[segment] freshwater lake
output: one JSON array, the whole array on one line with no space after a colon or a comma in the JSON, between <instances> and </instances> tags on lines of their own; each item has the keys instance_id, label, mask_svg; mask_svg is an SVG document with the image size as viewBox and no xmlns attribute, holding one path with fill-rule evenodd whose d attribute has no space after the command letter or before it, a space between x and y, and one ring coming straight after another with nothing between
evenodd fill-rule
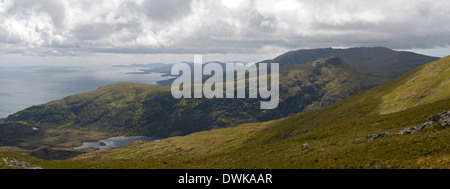
<instances>
[{"instance_id":1,"label":"freshwater lake","mask_svg":"<svg viewBox=\"0 0 450 189\"><path fill-rule=\"evenodd\" d=\"M93 148L100 151L104 150L108 150L114 147L119 147L128 145L136 141L148 142L152 142L156 140L159 140L160 138L141 136L124 136L120 137L113 137L97 141L98 142L84 142L83 145L82 145L73 149L80 150L86 148Z\"/></svg>"}]
</instances>

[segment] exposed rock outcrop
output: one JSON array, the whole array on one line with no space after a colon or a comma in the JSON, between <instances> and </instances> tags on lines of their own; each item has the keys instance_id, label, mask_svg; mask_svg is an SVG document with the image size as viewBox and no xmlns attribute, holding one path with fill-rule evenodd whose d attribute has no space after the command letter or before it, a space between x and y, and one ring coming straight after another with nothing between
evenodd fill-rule
<instances>
[{"instance_id":1,"label":"exposed rock outcrop","mask_svg":"<svg viewBox=\"0 0 450 189\"><path fill-rule=\"evenodd\" d=\"M432 127L434 123L433 121L430 121L423 123L417 126L406 128L397 133L397 134L401 135L406 134L415 134L422 131L425 127Z\"/></svg>"},{"instance_id":2,"label":"exposed rock outcrop","mask_svg":"<svg viewBox=\"0 0 450 189\"><path fill-rule=\"evenodd\" d=\"M384 133L374 134L369 135L366 137L367 141L371 141L384 137L386 137L390 134L387 132L382 132Z\"/></svg>"},{"instance_id":3,"label":"exposed rock outcrop","mask_svg":"<svg viewBox=\"0 0 450 189\"><path fill-rule=\"evenodd\" d=\"M300 150L305 150L310 148L308 144L309 143L304 143L302 146L304 147Z\"/></svg>"},{"instance_id":4,"label":"exposed rock outcrop","mask_svg":"<svg viewBox=\"0 0 450 189\"><path fill-rule=\"evenodd\" d=\"M398 135L409 134L415 134L422 131L425 128L432 128L435 123L439 122L442 127L445 128L449 126L450 124L450 111L446 110L438 114L432 116L428 119L429 121L413 127L406 128L397 133Z\"/></svg>"},{"instance_id":5,"label":"exposed rock outcrop","mask_svg":"<svg viewBox=\"0 0 450 189\"><path fill-rule=\"evenodd\" d=\"M2 158L3 161L6 166L17 168L28 169L42 169L42 167L41 166L37 166L31 163L23 161L21 161L11 158L5 157L7 158Z\"/></svg>"},{"instance_id":6,"label":"exposed rock outcrop","mask_svg":"<svg viewBox=\"0 0 450 189\"><path fill-rule=\"evenodd\" d=\"M450 126L450 111L446 110L447 111L444 111L437 115L441 116L440 117L438 121L441 125L441 126L445 128L449 126Z\"/></svg>"}]
</instances>

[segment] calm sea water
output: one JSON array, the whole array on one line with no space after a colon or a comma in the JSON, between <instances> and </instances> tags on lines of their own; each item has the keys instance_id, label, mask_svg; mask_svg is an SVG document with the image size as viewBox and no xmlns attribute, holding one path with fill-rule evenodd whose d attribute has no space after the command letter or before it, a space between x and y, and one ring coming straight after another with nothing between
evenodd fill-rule
<instances>
[{"instance_id":1,"label":"calm sea water","mask_svg":"<svg viewBox=\"0 0 450 189\"><path fill-rule=\"evenodd\" d=\"M19 65L4 65L0 64L0 118L6 117L11 114L31 106L46 103L50 101L57 100L65 97L71 95L94 90L101 86L119 82L131 82L152 84L156 84L157 81L167 79L157 73L145 74L126 74L139 71L140 67L116 67L112 65L108 65L90 66L86 65L82 66L73 65L55 66L41 66Z\"/></svg>"}]
</instances>

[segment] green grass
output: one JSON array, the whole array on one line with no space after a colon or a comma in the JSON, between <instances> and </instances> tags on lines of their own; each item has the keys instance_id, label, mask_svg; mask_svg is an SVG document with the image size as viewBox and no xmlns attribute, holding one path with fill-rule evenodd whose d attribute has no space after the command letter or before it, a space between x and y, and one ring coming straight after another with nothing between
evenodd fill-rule
<instances>
[{"instance_id":1,"label":"green grass","mask_svg":"<svg viewBox=\"0 0 450 189\"><path fill-rule=\"evenodd\" d=\"M415 106L425 104L439 100L446 99L450 93L450 58L448 57L420 67L413 75L408 77L404 84L391 92L383 96L383 102L380 106L380 113L384 114L396 112L403 110L413 105Z\"/></svg>"},{"instance_id":2,"label":"green grass","mask_svg":"<svg viewBox=\"0 0 450 189\"><path fill-rule=\"evenodd\" d=\"M392 114L357 117L334 122L309 132L286 137L273 135L274 130L286 130L279 127L281 122L294 118L289 118L257 124L248 124L237 127L194 133L187 136L170 138L152 143L135 143L126 147L116 148L108 151L91 153L80 156L75 160L59 161L58 168L449 168L450 148L447 143L450 136L450 129L443 129L437 125L422 132L414 135L394 135L402 129L425 122L429 116L433 115L450 106L450 100L434 102L428 105L415 107L404 111ZM390 132L390 136L367 143L365 136L379 132ZM307 142L311 148L301 151L301 145ZM299 125L295 128L301 129L303 125ZM306 117L294 119L308 119Z\"/></svg>"}]
</instances>

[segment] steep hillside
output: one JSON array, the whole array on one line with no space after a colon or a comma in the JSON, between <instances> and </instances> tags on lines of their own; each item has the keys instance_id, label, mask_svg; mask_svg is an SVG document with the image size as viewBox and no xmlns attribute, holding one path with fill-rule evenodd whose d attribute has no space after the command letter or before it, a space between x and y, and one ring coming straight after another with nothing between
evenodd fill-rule
<instances>
[{"instance_id":1,"label":"steep hillside","mask_svg":"<svg viewBox=\"0 0 450 189\"><path fill-rule=\"evenodd\" d=\"M450 132L448 126L444 127L442 122L437 122L436 115L450 108L450 93L446 87L439 84L421 85L423 73L428 73L427 78L441 78L448 81L450 56L418 68L398 78L370 90L360 93L322 109L315 111L301 113L281 119L267 122L247 124L232 128L218 129L195 133L185 136L165 139L158 142L146 143L135 143L129 146L114 149L107 151L90 153L59 165L75 168L104 167L128 168L135 167L170 168L446 168L450 168L450 147L448 143ZM403 103L402 111L395 110L389 114L379 114L380 107L383 107L384 97L397 91L408 89L414 94L430 100L420 105L413 103ZM421 124L433 120L432 127L427 127L415 134L395 134L404 129ZM380 138L373 141L368 140L368 135L386 133ZM407 86L421 86L419 91ZM442 92L429 93L434 90ZM410 78L416 78L415 82Z\"/></svg>"},{"instance_id":2,"label":"steep hillside","mask_svg":"<svg viewBox=\"0 0 450 189\"><path fill-rule=\"evenodd\" d=\"M403 80L403 85L388 93L383 96L383 101L379 108L379 113L386 114L401 111L413 106L416 106L426 104L440 100L447 99L450 92L450 59L447 57L421 67L413 74Z\"/></svg>"},{"instance_id":3,"label":"steep hillside","mask_svg":"<svg viewBox=\"0 0 450 189\"><path fill-rule=\"evenodd\" d=\"M290 102L285 104L294 105L300 107L304 106L305 110L313 110L327 106L339 100L344 99L358 92L367 90L388 80L374 76L368 72L362 71L345 63L339 57L329 57L331 58L322 59L308 63L291 67L281 72L284 77L281 77L280 96L286 101ZM296 102L300 99L303 100L312 100L311 104L300 103ZM282 111L289 108L280 107L278 111ZM318 95L312 95L315 90Z\"/></svg>"},{"instance_id":4,"label":"steep hillside","mask_svg":"<svg viewBox=\"0 0 450 189\"><path fill-rule=\"evenodd\" d=\"M394 112L399 112L398 106L388 106L393 109L386 108L386 97L402 88L405 95L410 94L421 97L421 99L430 99L424 105L433 103L437 105L439 101L447 102L450 97L450 92L447 85L418 85L423 82L420 80L411 81L411 78L422 78L424 73L428 73L427 77L438 78L436 83L446 82L448 78L450 63L450 56L448 56L415 69L399 77L374 88L357 94L351 97L338 102L318 111L312 112L308 112L287 118L280 122L279 127L273 127L273 131L268 133L274 134L273 138L284 138L318 128L340 120L357 117L364 117L382 114L385 113L379 110ZM409 98L405 98L395 102L403 105L401 110L404 110L418 106L420 104L410 103ZM306 124L302 127L298 127L297 123ZM277 130L283 129L283 127L290 132ZM431 93L428 91L439 91L439 93ZM408 86L417 86L417 88L407 87Z\"/></svg>"},{"instance_id":5,"label":"steep hillside","mask_svg":"<svg viewBox=\"0 0 450 189\"><path fill-rule=\"evenodd\" d=\"M151 100L156 97L162 95L167 95L170 93L168 88L162 86L130 83L116 83L118 84L109 85L101 87L95 91L69 96L60 100L50 102L45 104L33 106L10 116L6 120L6 122L17 122L30 125L37 125L52 128L64 128L77 126L80 127L93 126L99 129L113 131L118 127L137 124L138 120L142 114L142 103L146 100ZM120 131L123 131L121 127Z\"/></svg>"},{"instance_id":6,"label":"steep hillside","mask_svg":"<svg viewBox=\"0 0 450 189\"><path fill-rule=\"evenodd\" d=\"M91 92L70 96L60 100L41 105L31 107L10 116L1 122L6 123L19 123L50 128L67 129L88 129L112 133L119 135L143 135L164 137L188 134L194 132L220 127L227 127L245 123L263 121L279 118L305 110L311 110L326 106L361 91L371 88L384 82L386 80L349 66L337 57L331 57L281 70L280 77L280 101L278 109L272 110L260 110L260 99L176 99L172 97L169 86L162 86L126 83L121 83L105 86Z\"/></svg>"}]
</instances>

